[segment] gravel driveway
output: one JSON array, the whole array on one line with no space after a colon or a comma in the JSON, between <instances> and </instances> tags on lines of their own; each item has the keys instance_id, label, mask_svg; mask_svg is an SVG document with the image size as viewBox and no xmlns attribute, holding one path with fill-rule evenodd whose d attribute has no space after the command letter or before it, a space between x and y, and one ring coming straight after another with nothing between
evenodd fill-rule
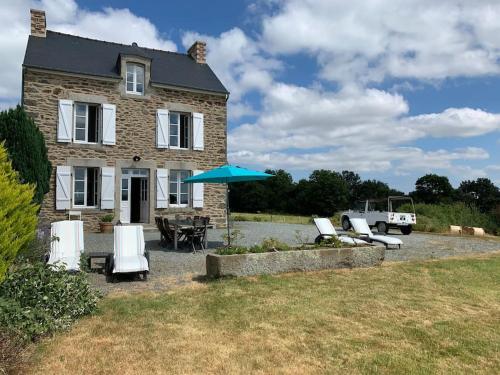
<instances>
[{"instance_id":1,"label":"gravel driveway","mask_svg":"<svg viewBox=\"0 0 500 375\"><path fill-rule=\"evenodd\" d=\"M159 246L159 232L145 232L146 248L150 251L151 271L147 282L136 281L132 279L124 278L115 284L107 283L104 275L98 274L90 274L91 283L104 292L126 290L147 290L158 291L172 288L176 286L188 284L205 274L205 255L201 253L192 254L189 249L181 249L176 252L172 249L166 249ZM491 252L500 250L500 238L484 238L464 237L434 234L414 233L408 236L404 236L394 231L388 235L400 238L404 243L401 249L390 249L386 251L386 261L400 261L433 259L470 254ZM260 243L265 238L273 237L291 245L298 244L297 239L307 242L313 242L318 233L314 225L284 224L261 222L237 222L234 229L238 229L242 236L238 244L248 246ZM87 233L85 237L85 246L86 252L97 251L113 252L113 238L112 234ZM222 236L227 232L222 229L209 230L209 247L213 248L222 245ZM208 249L205 253L213 251ZM343 231L337 229L340 234Z\"/></svg>"}]
</instances>

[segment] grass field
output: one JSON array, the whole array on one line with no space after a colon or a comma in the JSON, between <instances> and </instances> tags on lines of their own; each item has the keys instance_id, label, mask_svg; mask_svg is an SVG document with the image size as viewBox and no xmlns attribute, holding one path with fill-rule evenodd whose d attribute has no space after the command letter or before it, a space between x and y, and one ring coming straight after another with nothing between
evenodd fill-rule
<instances>
[{"instance_id":1,"label":"grass field","mask_svg":"<svg viewBox=\"0 0 500 375\"><path fill-rule=\"evenodd\" d=\"M238 221L245 221L268 222L282 223L293 224L312 224L312 217L310 216L289 215L281 214L255 213L232 213L231 216L233 220ZM334 224L338 222L338 218L331 218Z\"/></svg>"},{"instance_id":2,"label":"grass field","mask_svg":"<svg viewBox=\"0 0 500 375\"><path fill-rule=\"evenodd\" d=\"M43 341L36 349L32 365L26 373L91 374L119 373L123 374L152 373L258 373L421 374L492 374L500 371L500 253L490 256L418 263L390 264L379 268L301 273L253 278L229 279L199 284L162 294L114 295L103 300L98 315L80 321L69 331Z\"/></svg>"}]
</instances>

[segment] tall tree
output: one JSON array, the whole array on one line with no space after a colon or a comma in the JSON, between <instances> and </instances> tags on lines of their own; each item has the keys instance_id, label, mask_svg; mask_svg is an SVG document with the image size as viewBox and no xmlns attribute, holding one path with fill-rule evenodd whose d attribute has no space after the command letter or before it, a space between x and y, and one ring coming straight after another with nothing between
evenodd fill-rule
<instances>
[{"instance_id":1,"label":"tall tree","mask_svg":"<svg viewBox=\"0 0 500 375\"><path fill-rule=\"evenodd\" d=\"M336 212L347 208L349 204L348 186L340 173L327 170L314 170L310 176L308 183L304 185L305 193L305 202L301 203L307 205L302 209L310 214L315 214L323 216L331 216Z\"/></svg>"},{"instance_id":2,"label":"tall tree","mask_svg":"<svg viewBox=\"0 0 500 375\"><path fill-rule=\"evenodd\" d=\"M28 116L22 107L18 105L15 109L10 109L0 113L0 142L4 141L4 145L8 152L13 167L19 174L21 182L34 184L36 189L34 199L37 203L41 203L45 194L49 191L49 187L51 171L51 165L48 159L44 137L42 133L35 124L32 118Z\"/></svg>"},{"instance_id":3,"label":"tall tree","mask_svg":"<svg viewBox=\"0 0 500 375\"><path fill-rule=\"evenodd\" d=\"M428 174L417 179L415 186L415 191L411 193L411 195L417 203L439 204L442 203L452 203L455 193L455 192L448 179L446 176L441 176L434 174Z\"/></svg>"},{"instance_id":4,"label":"tall tree","mask_svg":"<svg viewBox=\"0 0 500 375\"><path fill-rule=\"evenodd\" d=\"M345 170L341 172L342 177L346 183L348 188L348 198L349 206L352 206L355 202L359 200L359 188L361 184L361 178L357 173L350 171Z\"/></svg>"},{"instance_id":5,"label":"tall tree","mask_svg":"<svg viewBox=\"0 0 500 375\"><path fill-rule=\"evenodd\" d=\"M466 180L461 183L458 189L459 197L466 203L476 205L481 212L491 212L496 209L496 206L500 204L500 189L492 183L490 179L486 178L479 178L474 181Z\"/></svg>"}]
</instances>

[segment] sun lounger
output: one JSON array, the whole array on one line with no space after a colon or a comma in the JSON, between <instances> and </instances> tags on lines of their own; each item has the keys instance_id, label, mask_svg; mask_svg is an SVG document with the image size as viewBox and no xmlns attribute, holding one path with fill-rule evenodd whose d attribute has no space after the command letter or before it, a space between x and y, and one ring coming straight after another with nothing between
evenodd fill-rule
<instances>
[{"instance_id":1,"label":"sun lounger","mask_svg":"<svg viewBox=\"0 0 500 375\"><path fill-rule=\"evenodd\" d=\"M76 271L80 271L80 257L84 250L83 227L83 221L68 221L53 222L51 225L51 238L52 238L49 258L47 263L53 265L63 265L67 270Z\"/></svg>"},{"instance_id":2,"label":"sun lounger","mask_svg":"<svg viewBox=\"0 0 500 375\"><path fill-rule=\"evenodd\" d=\"M314 242L319 243L321 240L330 238L335 236L342 242L346 244L354 245L358 245L367 244L367 242L363 240L349 237L343 235L339 236L331 222L328 218L314 218L314 222L320 234Z\"/></svg>"},{"instance_id":3,"label":"sun lounger","mask_svg":"<svg viewBox=\"0 0 500 375\"><path fill-rule=\"evenodd\" d=\"M143 229L142 225L133 225L129 226L114 226L114 255L111 267L112 275L119 273L140 273L143 275L143 279L147 279L147 274L149 271L149 262L146 256Z\"/></svg>"},{"instance_id":4,"label":"sun lounger","mask_svg":"<svg viewBox=\"0 0 500 375\"><path fill-rule=\"evenodd\" d=\"M366 219L356 218L351 218L350 221L354 231L365 237L365 239L370 242L378 242L384 244L387 248L390 246L398 246L399 249L403 243L399 238L383 235L377 235L373 234L370 228L367 223Z\"/></svg>"}]
</instances>

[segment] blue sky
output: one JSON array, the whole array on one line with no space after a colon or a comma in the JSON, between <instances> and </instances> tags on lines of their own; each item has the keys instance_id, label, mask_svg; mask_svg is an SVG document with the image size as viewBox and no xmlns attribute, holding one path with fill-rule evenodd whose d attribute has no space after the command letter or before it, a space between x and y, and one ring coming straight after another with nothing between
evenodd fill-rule
<instances>
[{"instance_id":1,"label":"blue sky","mask_svg":"<svg viewBox=\"0 0 500 375\"><path fill-rule=\"evenodd\" d=\"M257 168L285 168L296 178L306 177L313 169L355 170L365 178L378 178L403 191L412 191L416 177L431 172L448 176L456 187L461 180L487 176L500 185L500 25L500 4L496 1L443 0L438 5L432 0L381 0L376 2L328 0L184 1L180 2L124 1L23 0L1 3L0 8L0 47L9 53L0 77L0 105L5 108L18 102L20 87L20 66L28 32L30 6L47 10L48 29L125 43L136 41L141 45L184 52L195 39L204 39L208 45L208 62L231 92L229 104L229 162Z\"/></svg>"}]
</instances>

